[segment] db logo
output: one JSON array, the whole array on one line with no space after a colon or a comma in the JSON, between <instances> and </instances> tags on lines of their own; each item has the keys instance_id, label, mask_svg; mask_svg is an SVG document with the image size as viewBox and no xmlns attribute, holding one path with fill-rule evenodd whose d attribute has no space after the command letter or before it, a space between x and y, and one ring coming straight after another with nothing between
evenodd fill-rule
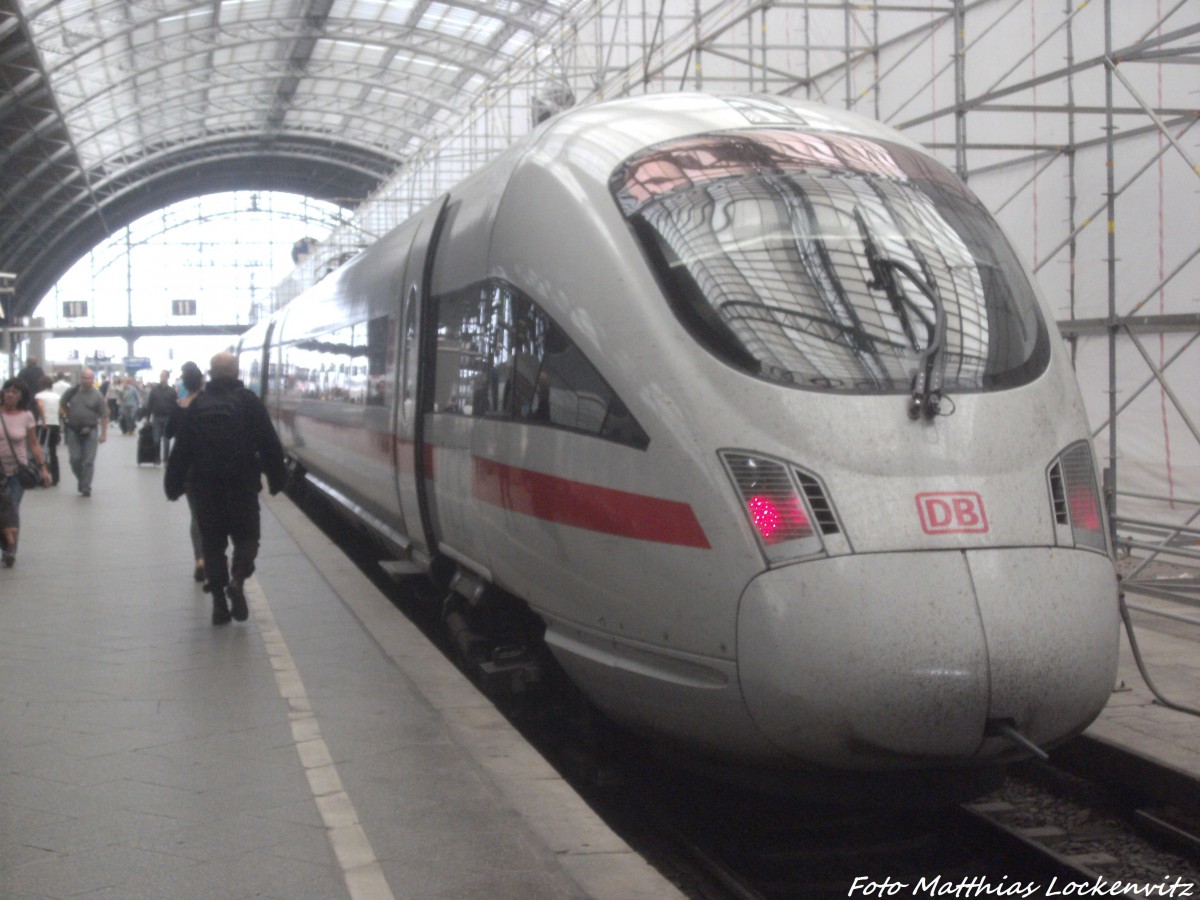
<instances>
[{"instance_id":1,"label":"db logo","mask_svg":"<svg viewBox=\"0 0 1200 900\"><path fill-rule=\"evenodd\" d=\"M989 527L981 496L974 492L947 492L943 493L923 493L915 496L923 531L928 534L987 533Z\"/></svg>"}]
</instances>

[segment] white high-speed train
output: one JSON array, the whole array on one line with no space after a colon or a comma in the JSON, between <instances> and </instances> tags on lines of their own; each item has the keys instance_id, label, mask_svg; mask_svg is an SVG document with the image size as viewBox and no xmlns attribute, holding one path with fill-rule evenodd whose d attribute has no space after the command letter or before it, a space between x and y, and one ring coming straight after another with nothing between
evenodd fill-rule
<instances>
[{"instance_id":1,"label":"white high-speed train","mask_svg":"<svg viewBox=\"0 0 1200 900\"><path fill-rule=\"evenodd\" d=\"M1119 614L1105 514L1077 384L1048 308L992 218L958 178L900 133L858 116L785 98L664 94L598 104L561 114L246 335L239 349L246 382L262 391L288 454L317 485L342 501L416 565L451 584L467 619L494 597L518 598L544 627L544 643L579 688L609 716L688 754L750 767L853 772L970 768L1015 759L1080 732L1105 705L1115 680Z\"/></svg>"}]
</instances>

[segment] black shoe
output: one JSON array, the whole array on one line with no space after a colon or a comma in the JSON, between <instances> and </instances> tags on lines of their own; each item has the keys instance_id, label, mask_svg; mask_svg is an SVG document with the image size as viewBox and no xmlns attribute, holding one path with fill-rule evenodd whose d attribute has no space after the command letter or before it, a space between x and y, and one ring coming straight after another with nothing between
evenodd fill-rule
<instances>
[{"instance_id":1,"label":"black shoe","mask_svg":"<svg viewBox=\"0 0 1200 900\"><path fill-rule=\"evenodd\" d=\"M2 554L3 567L7 568L12 568L15 563L15 552L5 549Z\"/></svg>"},{"instance_id":2,"label":"black shoe","mask_svg":"<svg viewBox=\"0 0 1200 900\"><path fill-rule=\"evenodd\" d=\"M214 606L212 617L212 624L216 626L228 624L231 620L231 616L230 611L223 606Z\"/></svg>"},{"instance_id":3,"label":"black shoe","mask_svg":"<svg viewBox=\"0 0 1200 900\"><path fill-rule=\"evenodd\" d=\"M235 621L244 622L248 619L249 612L242 584L240 580L234 580L229 585L226 592L230 601L232 612L232 617Z\"/></svg>"}]
</instances>

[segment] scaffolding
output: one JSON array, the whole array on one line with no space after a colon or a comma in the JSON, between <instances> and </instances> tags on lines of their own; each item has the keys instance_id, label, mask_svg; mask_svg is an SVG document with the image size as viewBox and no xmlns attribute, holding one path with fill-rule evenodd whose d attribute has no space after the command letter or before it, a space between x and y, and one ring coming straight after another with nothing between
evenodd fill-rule
<instances>
[{"instance_id":1,"label":"scaffolding","mask_svg":"<svg viewBox=\"0 0 1200 900\"><path fill-rule=\"evenodd\" d=\"M1184 563L1200 559L1200 493L1200 436L1197 392L1178 389L1200 371L1198 291L1200 280L1200 179L1195 68L1200 62L1200 3L1190 0L899 0L895 2L754 2L743 0L583 0L563 5L560 19L498 80L489 83L455 125L423 146L308 263L277 288L276 303L284 303L315 279L440 195L531 129L539 115L573 99L576 104L652 92L691 90L795 96L850 109L892 125L930 149L959 174L999 219L1032 267L1071 348L1105 474L1105 492L1121 552L1144 558L1124 581L1127 590L1196 606L1200 593L1195 577L1153 562L1168 554Z\"/></svg>"}]
</instances>

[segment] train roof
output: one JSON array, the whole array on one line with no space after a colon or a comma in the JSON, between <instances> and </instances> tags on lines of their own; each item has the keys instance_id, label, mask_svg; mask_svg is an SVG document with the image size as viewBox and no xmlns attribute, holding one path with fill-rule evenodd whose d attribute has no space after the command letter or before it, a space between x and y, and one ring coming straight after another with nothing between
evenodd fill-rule
<instances>
[{"instance_id":1,"label":"train roof","mask_svg":"<svg viewBox=\"0 0 1200 900\"><path fill-rule=\"evenodd\" d=\"M666 140L710 132L758 127L779 127L857 135L899 144L922 153L929 152L896 130L865 116L812 102L771 95L719 95L683 92L645 95L602 102L569 110L547 121L531 135L525 150L552 155L605 180L616 166L641 149Z\"/></svg>"}]
</instances>

